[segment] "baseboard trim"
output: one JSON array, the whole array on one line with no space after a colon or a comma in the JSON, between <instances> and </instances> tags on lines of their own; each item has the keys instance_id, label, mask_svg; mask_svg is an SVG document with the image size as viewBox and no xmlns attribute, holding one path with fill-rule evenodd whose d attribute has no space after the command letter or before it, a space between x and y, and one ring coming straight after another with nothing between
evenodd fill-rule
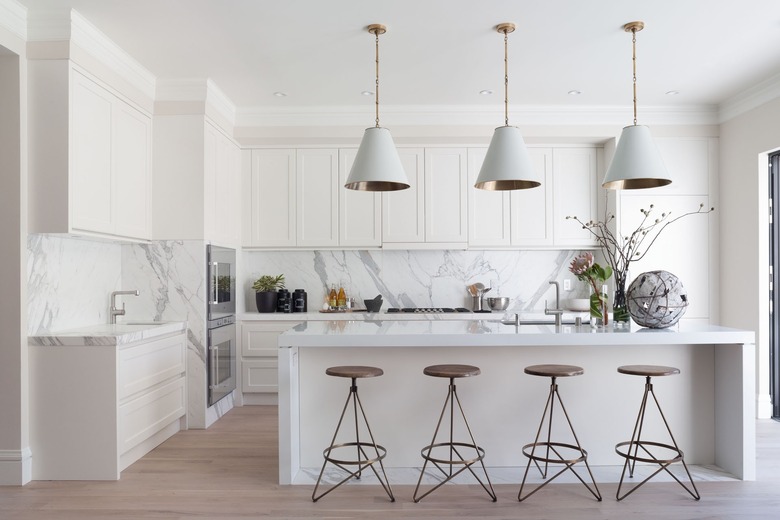
<instances>
[{"instance_id":1,"label":"baseboard trim","mask_svg":"<svg viewBox=\"0 0 780 520\"><path fill-rule=\"evenodd\" d=\"M0 450L0 486L18 486L27 484L31 481L32 467L32 452L28 446L20 450Z\"/></svg>"}]
</instances>

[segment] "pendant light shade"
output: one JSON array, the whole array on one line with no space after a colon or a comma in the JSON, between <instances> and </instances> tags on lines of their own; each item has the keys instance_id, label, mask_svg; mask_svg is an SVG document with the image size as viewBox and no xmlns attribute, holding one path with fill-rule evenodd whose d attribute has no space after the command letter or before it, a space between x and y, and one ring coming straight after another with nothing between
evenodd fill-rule
<instances>
[{"instance_id":1,"label":"pendant light shade","mask_svg":"<svg viewBox=\"0 0 780 520\"><path fill-rule=\"evenodd\" d=\"M602 186L609 189L637 189L658 187L670 184L671 180L667 178L665 165L653 140L648 127L641 125L634 125L623 128L614 156L605 176Z\"/></svg>"},{"instance_id":2,"label":"pendant light shade","mask_svg":"<svg viewBox=\"0 0 780 520\"><path fill-rule=\"evenodd\" d=\"M608 189L638 189L658 187L672 183L659 152L653 140L648 126L637 125L636 33L644 28L644 23L640 21L624 24L624 31L632 33L633 89L633 100L634 118L633 125L625 127L622 131L614 156L605 176L602 186Z\"/></svg>"},{"instance_id":3,"label":"pendant light shade","mask_svg":"<svg viewBox=\"0 0 780 520\"><path fill-rule=\"evenodd\" d=\"M541 178L534 173L529 155L519 128L508 125L508 33L515 31L515 25L511 23L502 23L496 27L497 32L504 34L505 90L505 126L497 128L496 127L475 185L477 189L494 190L513 190L533 188L541 185Z\"/></svg>"},{"instance_id":4,"label":"pendant light shade","mask_svg":"<svg viewBox=\"0 0 780 520\"><path fill-rule=\"evenodd\" d=\"M386 33L386 26L379 24L373 24L367 27L368 32L375 35L376 57L376 90L375 94L376 126L366 129L344 188L355 190L379 192L386 191L394 191L406 189L410 186L391 135L388 129L380 127L379 122L379 35Z\"/></svg>"},{"instance_id":5,"label":"pendant light shade","mask_svg":"<svg viewBox=\"0 0 780 520\"><path fill-rule=\"evenodd\" d=\"M372 127L366 129L352 167L345 187L349 189L367 191L393 191L405 189L410 186L389 130L381 127Z\"/></svg>"},{"instance_id":6,"label":"pendant light shade","mask_svg":"<svg viewBox=\"0 0 780 520\"><path fill-rule=\"evenodd\" d=\"M507 190L526 189L539 186L541 182L534 176L531 160L520 131L516 126L504 126L496 128L481 168L475 187L480 189L491 190Z\"/></svg>"}]
</instances>

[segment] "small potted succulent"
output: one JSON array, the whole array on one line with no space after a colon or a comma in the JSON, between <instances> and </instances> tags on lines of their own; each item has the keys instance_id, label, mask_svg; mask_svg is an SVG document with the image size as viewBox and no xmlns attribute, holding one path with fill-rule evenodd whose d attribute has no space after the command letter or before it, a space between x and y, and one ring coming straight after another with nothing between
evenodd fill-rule
<instances>
[{"instance_id":1,"label":"small potted succulent","mask_svg":"<svg viewBox=\"0 0 780 520\"><path fill-rule=\"evenodd\" d=\"M256 303L258 312L263 313L269 313L276 312L277 306L277 291L285 287L284 275L282 274L277 276L263 275L254 282L252 287L256 292Z\"/></svg>"}]
</instances>

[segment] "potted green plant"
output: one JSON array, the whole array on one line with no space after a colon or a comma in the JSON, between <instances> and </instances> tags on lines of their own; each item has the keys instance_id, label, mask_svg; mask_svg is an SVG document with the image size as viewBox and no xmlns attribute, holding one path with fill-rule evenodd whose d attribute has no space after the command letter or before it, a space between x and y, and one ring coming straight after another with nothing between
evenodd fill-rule
<instances>
[{"instance_id":1,"label":"potted green plant","mask_svg":"<svg viewBox=\"0 0 780 520\"><path fill-rule=\"evenodd\" d=\"M285 287L284 275L282 274L277 276L263 275L254 282L252 287L256 292L256 303L258 312L263 313L271 313L276 311L277 303L277 291Z\"/></svg>"}]
</instances>

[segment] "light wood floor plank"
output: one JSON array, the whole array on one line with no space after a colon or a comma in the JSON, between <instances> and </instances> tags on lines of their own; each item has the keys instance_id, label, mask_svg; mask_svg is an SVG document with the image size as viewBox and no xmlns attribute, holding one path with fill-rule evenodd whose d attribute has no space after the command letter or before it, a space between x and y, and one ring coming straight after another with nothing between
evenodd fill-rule
<instances>
[{"instance_id":1,"label":"light wood floor plank","mask_svg":"<svg viewBox=\"0 0 780 520\"><path fill-rule=\"evenodd\" d=\"M340 488L317 503L311 503L311 486L281 486L277 485L277 408L269 406L246 406L233 410L209 429L180 432L123 472L120 482L96 482L35 481L24 487L0 487L0 518L19 520L54 518L58 520L186 518L218 519L237 518L334 519L391 518L395 519L422 518L574 519L579 520L614 518L682 520L695 519L774 519L780 517L780 423L769 420L758 421L758 482L697 482L703 500L695 502L675 483L649 483L621 503L615 501L616 484L599 485L605 500L597 503L581 485L558 484L549 486L521 504L516 501L517 486L495 486L499 501L493 504L479 486L445 486L418 504L412 503L413 486L393 486L397 501L390 504L380 487L354 486Z\"/></svg>"}]
</instances>

